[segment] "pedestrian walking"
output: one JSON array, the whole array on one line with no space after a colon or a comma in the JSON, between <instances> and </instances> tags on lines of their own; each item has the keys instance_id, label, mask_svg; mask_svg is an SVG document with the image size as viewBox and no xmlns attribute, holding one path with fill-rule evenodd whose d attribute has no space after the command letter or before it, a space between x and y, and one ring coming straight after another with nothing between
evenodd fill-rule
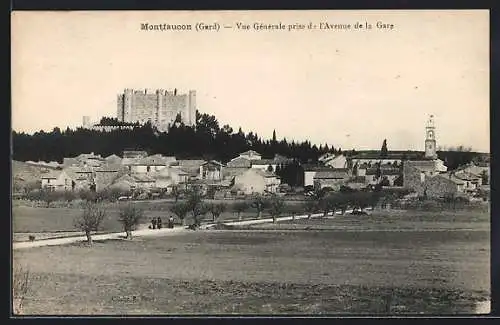
<instances>
[{"instance_id":1,"label":"pedestrian walking","mask_svg":"<svg viewBox=\"0 0 500 325\"><path fill-rule=\"evenodd\" d=\"M156 217L155 219L154 217L151 221L152 227L152 229L156 229L157 223Z\"/></svg>"},{"instance_id":2,"label":"pedestrian walking","mask_svg":"<svg viewBox=\"0 0 500 325\"><path fill-rule=\"evenodd\" d=\"M174 220L172 216L169 217L168 227L170 228L174 228Z\"/></svg>"},{"instance_id":3,"label":"pedestrian walking","mask_svg":"<svg viewBox=\"0 0 500 325\"><path fill-rule=\"evenodd\" d=\"M162 221L161 217L158 217L157 220L157 225L158 229L161 229L162 227Z\"/></svg>"}]
</instances>

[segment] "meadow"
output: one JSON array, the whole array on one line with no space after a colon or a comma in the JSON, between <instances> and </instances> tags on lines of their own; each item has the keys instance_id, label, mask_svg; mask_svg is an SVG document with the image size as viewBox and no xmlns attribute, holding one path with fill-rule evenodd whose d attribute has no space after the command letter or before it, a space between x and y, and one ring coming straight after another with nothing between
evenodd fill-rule
<instances>
[{"instance_id":1,"label":"meadow","mask_svg":"<svg viewBox=\"0 0 500 325\"><path fill-rule=\"evenodd\" d=\"M338 216L334 218L288 221L276 224L255 225L245 229L223 230L205 230L182 233L173 236L96 242L94 247L77 244L14 251L14 260L29 268L32 276L30 290L25 301L25 313L30 314L140 314L144 315L173 314L413 314L472 314L477 302L489 298L490 284L489 214L485 213L439 213L392 212L361 216Z\"/></svg>"}]
</instances>

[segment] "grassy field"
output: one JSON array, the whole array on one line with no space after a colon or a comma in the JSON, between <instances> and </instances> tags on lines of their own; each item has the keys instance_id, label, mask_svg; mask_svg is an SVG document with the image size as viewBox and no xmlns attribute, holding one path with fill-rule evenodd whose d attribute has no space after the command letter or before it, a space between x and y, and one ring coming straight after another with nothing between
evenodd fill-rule
<instances>
[{"instance_id":1,"label":"grassy field","mask_svg":"<svg viewBox=\"0 0 500 325\"><path fill-rule=\"evenodd\" d=\"M132 241L120 240L97 242L93 248L78 244L14 251L14 260L30 268L32 275L32 284L24 306L27 314L190 314L196 313L223 314L239 313L252 314L336 314L340 313L371 314L378 313L441 314L472 313L476 302L489 298L489 217L485 215L443 215L436 217L400 213L385 216L362 217L365 223L375 223L379 228L368 231L359 228L359 216L332 219L300 220L296 224L319 227L315 231L300 229L280 229L283 225L294 226L291 222L248 230L200 231L159 238L137 238ZM397 225L411 222L414 229L397 230ZM455 222L464 223L457 227L453 226ZM436 229L431 229L432 222L436 223Z\"/></svg>"}]
</instances>

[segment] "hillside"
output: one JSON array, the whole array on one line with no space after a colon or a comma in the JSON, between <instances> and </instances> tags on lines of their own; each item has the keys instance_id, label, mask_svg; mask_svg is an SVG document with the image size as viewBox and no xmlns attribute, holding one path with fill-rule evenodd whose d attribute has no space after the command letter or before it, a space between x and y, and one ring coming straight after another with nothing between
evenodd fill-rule
<instances>
[{"instance_id":1,"label":"hillside","mask_svg":"<svg viewBox=\"0 0 500 325\"><path fill-rule=\"evenodd\" d=\"M12 160L12 172L13 188L14 192L26 187L35 186L40 180L42 174L48 171L48 169L44 167L35 166L27 164L28 163Z\"/></svg>"}]
</instances>

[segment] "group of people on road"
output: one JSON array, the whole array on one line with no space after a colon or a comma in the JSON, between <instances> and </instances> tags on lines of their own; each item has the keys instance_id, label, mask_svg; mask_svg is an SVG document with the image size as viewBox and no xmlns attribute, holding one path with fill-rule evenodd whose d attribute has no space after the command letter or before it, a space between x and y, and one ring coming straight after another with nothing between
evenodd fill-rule
<instances>
[{"instance_id":1,"label":"group of people on road","mask_svg":"<svg viewBox=\"0 0 500 325\"><path fill-rule=\"evenodd\" d=\"M162 221L161 217L159 217L151 219L151 224L150 229L162 229ZM174 228L174 220L172 216L170 216L168 220L168 228Z\"/></svg>"}]
</instances>

